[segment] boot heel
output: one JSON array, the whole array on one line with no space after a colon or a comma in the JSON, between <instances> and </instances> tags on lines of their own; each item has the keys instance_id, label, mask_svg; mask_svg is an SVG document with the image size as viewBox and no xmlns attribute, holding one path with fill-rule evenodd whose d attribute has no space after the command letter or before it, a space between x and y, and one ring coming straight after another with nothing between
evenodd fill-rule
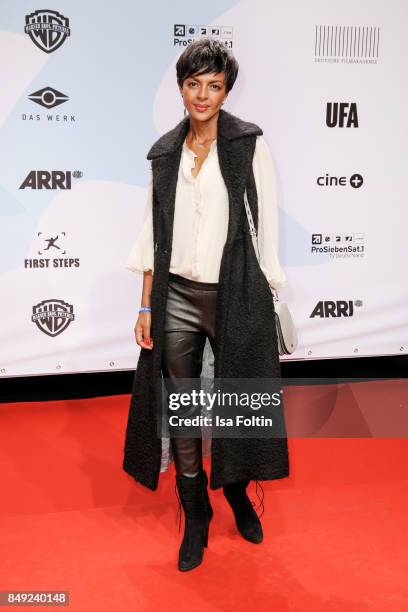
<instances>
[{"instance_id":1,"label":"boot heel","mask_svg":"<svg viewBox=\"0 0 408 612\"><path fill-rule=\"evenodd\" d=\"M233 511L237 528L243 538L254 543L261 543L263 539L263 532L261 523L257 514L253 507L252 503L245 492L249 482L249 480L237 482L223 487L223 491L226 498Z\"/></svg>"},{"instance_id":2,"label":"boot heel","mask_svg":"<svg viewBox=\"0 0 408 612\"><path fill-rule=\"evenodd\" d=\"M206 473L203 469L199 474L194 477L188 477L180 474L176 474L176 489L180 495L180 499L185 515L185 529L183 539L179 551L178 567L180 571L188 571L198 566L202 562L204 550L208 545L208 536L210 517L210 513L212 516L212 509L209 501L207 487L208 482Z\"/></svg>"}]
</instances>

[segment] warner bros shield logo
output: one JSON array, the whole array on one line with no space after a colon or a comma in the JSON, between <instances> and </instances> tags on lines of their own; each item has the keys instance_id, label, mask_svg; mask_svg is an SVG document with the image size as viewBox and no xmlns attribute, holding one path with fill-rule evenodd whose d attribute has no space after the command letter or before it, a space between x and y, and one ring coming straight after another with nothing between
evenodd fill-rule
<instances>
[{"instance_id":1,"label":"warner bros shield logo","mask_svg":"<svg viewBox=\"0 0 408 612\"><path fill-rule=\"evenodd\" d=\"M55 337L63 332L75 318L73 311L73 306L62 300L54 299L49 299L41 302L33 307L32 321L36 323L37 327L43 332L51 337Z\"/></svg>"},{"instance_id":2,"label":"warner bros shield logo","mask_svg":"<svg viewBox=\"0 0 408 612\"><path fill-rule=\"evenodd\" d=\"M70 34L69 19L56 11L44 9L35 11L25 17L26 23L24 30L30 37L36 46L46 53L50 53L59 48Z\"/></svg>"}]
</instances>

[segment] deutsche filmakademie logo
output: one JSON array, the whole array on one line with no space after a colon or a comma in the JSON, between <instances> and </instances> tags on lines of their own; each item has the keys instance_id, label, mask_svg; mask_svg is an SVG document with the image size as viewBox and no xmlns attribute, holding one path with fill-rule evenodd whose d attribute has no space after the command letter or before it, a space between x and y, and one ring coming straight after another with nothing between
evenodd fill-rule
<instances>
[{"instance_id":1,"label":"deutsche filmakademie logo","mask_svg":"<svg viewBox=\"0 0 408 612\"><path fill-rule=\"evenodd\" d=\"M38 48L47 53L51 53L60 47L70 35L69 19L56 11L46 9L42 9L25 16L26 25L24 29L25 33L29 35L32 41Z\"/></svg>"},{"instance_id":2,"label":"deutsche filmakademie logo","mask_svg":"<svg viewBox=\"0 0 408 612\"><path fill-rule=\"evenodd\" d=\"M45 87L27 96L30 100L46 108L53 108L69 100L68 96L51 87Z\"/></svg>"},{"instance_id":3,"label":"deutsche filmakademie logo","mask_svg":"<svg viewBox=\"0 0 408 612\"><path fill-rule=\"evenodd\" d=\"M44 300L33 307L33 313L31 319L42 332L52 337L54 337L66 330L69 325L75 318L72 305L62 300L56 299L47 299L49 300Z\"/></svg>"},{"instance_id":4,"label":"deutsche filmakademie logo","mask_svg":"<svg viewBox=\"0 0 408 612\"><path fill-rule=\"evenodd\" d=\"M316 25L314 45L315 62L333 63L378 64L379 50L380 28L373 26L353 26L331 25Z\"/></svg>"}]
</instances>

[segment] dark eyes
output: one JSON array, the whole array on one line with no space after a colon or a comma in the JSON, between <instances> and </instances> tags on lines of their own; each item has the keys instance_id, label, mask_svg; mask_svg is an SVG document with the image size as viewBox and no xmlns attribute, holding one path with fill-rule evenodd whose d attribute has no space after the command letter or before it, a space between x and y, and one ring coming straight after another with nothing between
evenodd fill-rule
<instances>
[{"instance_id":1,"label":"dark eyes","mask_svg":"<svg viewBox=\"0 0 408 612\"><path fill-rule=\"evenodd\" d=\"M211 87L213 87L217 90L220 90L221 88L220 86L216 84L212 84ZM196 85L197 83L198 82L191 81L188 85L189 87L193 85Z\"/></svg>"}]
</instances>

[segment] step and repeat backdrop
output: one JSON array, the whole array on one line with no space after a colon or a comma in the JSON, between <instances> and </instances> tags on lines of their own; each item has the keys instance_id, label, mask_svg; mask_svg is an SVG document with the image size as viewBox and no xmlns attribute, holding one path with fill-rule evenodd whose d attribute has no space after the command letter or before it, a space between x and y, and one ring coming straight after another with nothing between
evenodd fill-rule
<instances>
[{"instance_id":1,"label":"step and repeat backdrop","mask_svg":"<svg viewBox=\"0 0 408 612\"><path fill-rule=\"evenodd\" d=\"M139 2L118 0L114 3L72 0L44 4L23 0L3 0L0 18L0 144L1 153L0 212L1 234L0 283L0 377L133 369L140 353L133 334L142 288L142 275L125 269L125 262L140 231L145 207L149 168L145 155L153 142L184 117L174 69L178 56L195 37L210 36L221 40L236 56L241 66L238 79L223 108L262 127L276 166L279 212L279 255L288 280L279 297L289 303L299 331L299 348L290 360L408 353L408 285L406 279L408 211L406 177L408 131L406 62L408 45L405 29L408 7L404 0L344 0L341 4L324 0L295 0L286 3L275 0L211 0L197 4L187 0Z\"/></svg>"}]
</instances>

